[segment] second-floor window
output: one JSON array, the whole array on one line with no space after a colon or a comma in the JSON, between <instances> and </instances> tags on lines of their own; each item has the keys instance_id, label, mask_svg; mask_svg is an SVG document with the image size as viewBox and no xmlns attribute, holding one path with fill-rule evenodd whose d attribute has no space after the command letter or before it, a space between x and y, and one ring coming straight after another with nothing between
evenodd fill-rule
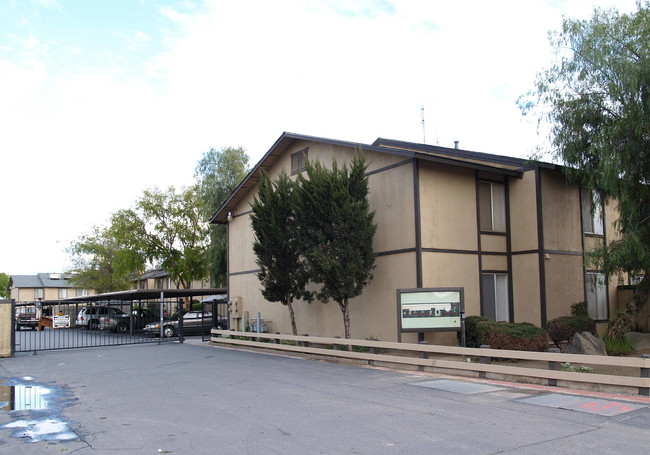
<instances>
[{"instance_id":1,"label":"second-floor window","mask_svg":"<svg viewBox=\"0 0 650 455\"><path fill-rule=\"evenodd\" d=\"M591 190L585 188L581 188L581 202L582 218L583 232L587 234L604 235L602 211L602 205Z\"/></svg>"},{"instance_id":2,"label":"second-floor window","mask_svg":"<svg viewBox=\"0 0 650 455\"><path fill-rule=\"evenodd\" d=\"M61 299L66 299L67 297L67 289L65 288L59 288L58 293L58 298Z\"/></svg>"},{"instance_id":3,"label":"second-floor window","mask_svg":"<svg viewBox=\"0 0 650 455\"><path fill-rule=\"evenodd\" d=\"M42 288L35 288L34 291L34 299L43 299L44 297L44 289Z\"/></svg>"},{"instance_id":4,"label":"second-floor window","mask_svg":"<svg viewBox=\"0 0 650 455\"><path fill-rule=\"evenodd\" d=\"M506 233L505 189L504 185L490 182L479 182L479 201L480 223L480 230L485 231Z\"/></svg>"},{"instance_id":5,"label":"second-floor window","mask_svg":"<svg viewBox=\"0 0 650 455\"><path fill-rule=\"evenodd\" d=\"M308 158L308 148L306 148L292 154L291 155L291 174L295 174L304 171L306 168L306 162Z\"/></svg>"}]
</instances>

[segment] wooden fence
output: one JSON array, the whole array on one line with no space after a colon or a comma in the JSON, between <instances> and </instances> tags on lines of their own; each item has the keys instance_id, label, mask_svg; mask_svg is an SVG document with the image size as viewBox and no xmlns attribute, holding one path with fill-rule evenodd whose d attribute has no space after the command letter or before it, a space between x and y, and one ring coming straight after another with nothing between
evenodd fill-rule
<instances>
[{"instance_id":1,"label":"wooden fence","mask_svg":"<svg viewBox=\"0 0 650 455\"><path fill-rule=\"evenodd\" d=\"M638 390L638 394L648 396L650 391L650 356L645 356L638 358L567 354L556 352L536 352L459 347L352 339L348 340L335 337L294 336L286 334L254 333L212 329L211 341L217 344L252 347L305 354L364 361L371 365L386 364L411 365L422 371L434 371L459 372L485 378L513 377L526 382L545 380L548 385L558 385L558 381L572 387L612 386L626 390ZM612 370L614 374L591 373L567 371L572 366L594 366ZM519 362L533 364L529 366L511 365Z\"/></svg>"}]
</instances>

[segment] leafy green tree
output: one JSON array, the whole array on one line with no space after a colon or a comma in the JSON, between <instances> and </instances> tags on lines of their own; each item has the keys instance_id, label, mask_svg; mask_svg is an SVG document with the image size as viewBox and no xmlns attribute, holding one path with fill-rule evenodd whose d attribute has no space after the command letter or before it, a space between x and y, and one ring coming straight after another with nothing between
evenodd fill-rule
<instances>
[{"instance_id":1,"label":"leafy green tree","mask_svg":"<svg viewBox=\"0 0 650 455\"><path fill-rule=\"evenodd\" d=\"M110 225L106 227L95 226L89 234L85 234L71 244L67 250L72 257L74 277L70 280L74 286L87 289L93 289L100 293L117 291L129 288L131 276L144 272L146 259L142 244L135 241L143 233L144 227L142 223L134 212L130 210L121 210L111 216Z\"/></svg>"},{"instance_id":2,"label":"leafy green tree","mask_svg":"<svg viewBox=\"0 0 650 455\"><path fill-rule=\"evenodd\" d=\"M345 164L339 169L335 161L331 171L318 162L306 164L307 179L302 174L298 178L299 184L298 197L296 201L296 216L298 223L298 236L304 256L309 264L311 280L322 285L316 296L326 303L330 298L338 303L343 316L345 337L350 339L349 299L361 295L365 286L372 280L375 258L373 243L376 226L368 199L368 182L365 172L367 165L364 157L359 154L354 157L349 170Z\"/></svg>"},{"instance_id":3,"label":"leafy green tree","mask_svg":"<svg viewBox=\"0 0 650 455\"><path fill-rule=\"evenodd\" d=\"M164 191L157 188L146 190L136 204L138 216L145 228L130 240L142 246L149 261L164 269L179 288L189 289L192 281L206 278L208 271L206 263L206 254L208 243L207 222L205 221L203 204L196 187L189 187L177 192L173 186Z\"/></svg>"},{"instance_id":4,"label":"leafy green tree","mask_svg":"<svg viewBox=\"0 0 650 455\"><path fill-rule=\"evenodd\" d=\"M537 76L535 91L519 102L524 113L538 112L542 124L548 124L553 155L565 164L569 179L593 190L603 199L612 198L617 202L619 215L617 222L621 237L598 249L588 259L606 273L626 272L642 274L644 277L628 309L625 323L618 329L629 327L637 313L647 301L650 289L650 145L650 2L637 3L637 10L630 14L620 14L616 9L604 10L596 9L589 20L564 19L562 28L549 36L556 55L556 62Z\"/></svg>"},{"instance_id":5,"label":"leafy green tree","mask_svg":"<svg viewBox=\"0 0 650 455\"><path fill-rule=\"evenodd\" d=\"M297 228L294 210L295 185L284 171L272 182L266 173L262 173L257 195L252 204L251 225L255 234L253 249L256 255L256 262L261 271L257 275L263 287L262 293L266 300L285 304L289 311L293 335L298 335L292 302L296 299L312 300L312 294L304 290L310 278L301 255L301 250L296 235Z\"/></svg>"},{"instance_id":6,"label":"leafy green tree","mask_svg":"<svg viewBox=\"0 0 650 455\"><path fill-rule=\"evenodd\" d=\"M7 274L0 272L0 298L7 299L11 298L10 297L10 292L8 289L10 278Z\"/></svg>"},{"instance_id":7,"label":"leafy green tree","mask_svg":"<svg viewBox=\"0 0 650 455\"><path fill-rule=\"evenodd\" d=\"M229 147L218 150L212 148L206 152L196 166L195 175L199 194L203 202L204 212L204 217L209 220L212 216L236 187L245 177L249 170L249 158L242 147L233 148ZM209 225L210 244L207 253L207 258L210 270L210 277L213 284L225 286L226 282L226 258L227 242L225 225Z\"/></svg>"}]
</instances>

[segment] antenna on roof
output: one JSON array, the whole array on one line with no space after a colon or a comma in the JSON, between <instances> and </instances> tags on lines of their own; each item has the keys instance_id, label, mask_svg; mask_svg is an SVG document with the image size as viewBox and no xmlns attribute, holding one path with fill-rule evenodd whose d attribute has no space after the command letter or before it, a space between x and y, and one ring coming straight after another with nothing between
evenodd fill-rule
<instances>
[{"instance_id":1,"label":"antenna on roof","mask_svg":"<svg viewBox=\"0 0 650 455\"><path fill-rule=\"evenodd\" d=\"M421 121L423 132L423 144L427 143L426 142L425 137L425 127L424 110L424 106L422 106L421 109Z\"/></svg>"}]
</instances>

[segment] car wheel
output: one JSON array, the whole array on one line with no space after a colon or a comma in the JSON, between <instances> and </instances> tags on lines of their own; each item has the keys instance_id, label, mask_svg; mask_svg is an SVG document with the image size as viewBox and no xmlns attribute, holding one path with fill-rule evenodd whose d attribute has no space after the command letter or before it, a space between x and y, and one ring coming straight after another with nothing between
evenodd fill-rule
<instances>
[{"instance_id":1,"label":"car wheel","mask_svg":"<svg viewBox=\"0 0 650 455\"><path fill-rule=\"evenodd\" d=\"M97 330L99 327L99 321L97 320L91 320L88 325L88 328L91 330Z\"/></svg>"},{"instance_id":2,"label":"car wheel","mask_svg":"<svg viewBox=\"0 0 650 455\"><path fill-rule=\"evenodd\" d=\"M175 336L175 332L176 332L173 326L164 326L163 331L163 335L166 337L171 337Z\"/></svg>"},{"instance_id":3,"label":"car wheel","mask_svg":"<svg viewBox=\"0 0 650 455\"><path fill-rule=\"evenodd\" d=\"M122 334L127 332L127 327L125 323L121 322L122 323L118 323L115 330L116 332Z\"/></svg>"}]
</instances>

